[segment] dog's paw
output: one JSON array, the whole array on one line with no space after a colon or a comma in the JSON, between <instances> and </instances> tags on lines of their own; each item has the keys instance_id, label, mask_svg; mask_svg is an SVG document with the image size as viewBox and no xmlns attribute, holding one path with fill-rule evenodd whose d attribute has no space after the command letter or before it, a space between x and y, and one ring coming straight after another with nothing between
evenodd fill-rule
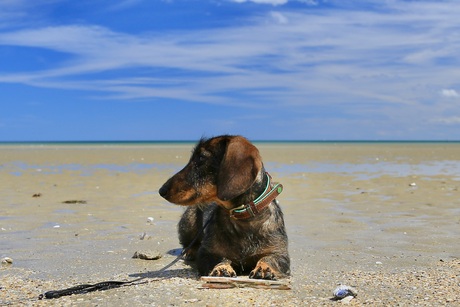
<instances>
[{"instance_id":1,"label":"dog's paw","mask_svg":"<svg viewBox=\"0 0 460 307\"><path fill-rule=\"evenodd\" d=\"M197 253L195 249L190 248L188 249L184 249L181 254L183 260L188 261L194 261L196 259L196 255Z\"/></svg>"},{"instance_id":2,"label":"dog's paw","mask_svg":"<svg viewBox=\"0 0 460 307\"><path fill-rule=\"evenodd\" d=\"M213 269L210 274L210 276L223 277L235 277L237 276L229 261L225 261L216 265Z\"/></svg>"},{"instance_id":3,"label":"dog's paw","mask_svg":"<svg viewBox=\"0 0 460 307\"><path fill-rule=\"evenodd\" d=\"M255 269L250 272L249 278L256 279L263 279L272 280L276 279L276 272L270 265L263 261L259 261L256 266Z\"/></svg>"}]
</instances>

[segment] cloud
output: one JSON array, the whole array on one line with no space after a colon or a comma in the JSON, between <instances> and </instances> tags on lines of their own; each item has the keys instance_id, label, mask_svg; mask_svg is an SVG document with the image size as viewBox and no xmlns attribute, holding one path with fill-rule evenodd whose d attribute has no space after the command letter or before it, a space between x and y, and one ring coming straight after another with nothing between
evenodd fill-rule
<instances>
[{"instance_id":1,"label":"cloud","mask_svg":"<svg viewBox=\"0 0 460 307\"><path fill-rule=\"evenodd\" d=\"M370 109L384 117L391 117L393 109L404 105L419 109L424 119L438 115L435 110L439 94L436 89L442 88L457 76L459 38L451 34L460 29L460 7L448 2L429 1L421 2L387 1L380 4L384 9L367 11L360 8L334 9L317 7L314 11L284 8L281 0L265 1L265 4L280 5L276 11L255 14L244 24L212 29L164 31L136 34L118 32L107 27L91 25L64 25L0 32L0 45L19 46L63 53L68 56L46 69L30 71L7 72L1 67L0 82L21 83L40 87L77 89L91 91L93 95L110 99L179 99L185 101L255 107L270 105L298 108L300 113L308 113L310 109L330 107L349 116L364 116L362 110ZM440 92L442 96L453 97L459 94L454 90L446 89ZM419 106L433 103L433 109ZM124 4L133 4L137 1L128 1Z\"/></svg>"},{"instance_id":2,"label":"cloud","mask_svg":"<svg viewBox=\"0 0 460 307\"><path fill-rule=\"evenodd\" d=\"M234 2L241 3L248 2L252 2L260 4L270 4L275 6L278 5L282 5L287 3L289 1L287 0L231 0Z\"/></svg>"},{"instance_id":3,"label":"cloud","mask_svg":"<svg viewBox=\"0 0 460 307\"><path fill-rule=\"evenodd\" d=\"M451 98L455 97L459 97L460 96L456 90L452 89L442 89L441 91L441 95L445 97Z\"/></svg>"},{"instance_id":4,"label":"cloud","mask_svg":"<svg viewBox=\"0 0 460 307\"><path fill-rule=\"evenodd\" d=\"M290 1L288 0L230 0L233 2L240 3L251 2L259 4L269 4L274 6L287 4ZM316 0L291 0L291 2L300 2L309 5L318 5L318 1Z\"/></svg>"},{"instance_id":5,"label":"cloud","mask_svg":"<svg viewBox=\"0 0 460 307\"><path fill-rule=\"evenodd\" d=\"M437 118L433 120L433 122L438 123L444 124L447 125L460 125L460 116L453 116L451 117Z\"/></svg>"},{"instance_id":6,"label":"cloud","mask_svg":"<svg viewBox=\"0 0 460 307\"><path fill-rule=\"evenodd\" d=\"M281 14L283 13L273 11L273 12L270 13L271 16L277 23L282 24L287 24L289 22L285 15Z\"/></svg>"},{"instance_id":7,"label":"cloud","mask_svg":"<svg viewBox=\"0 0 460 307\"><path fill-rule=\"evenodd\" d=\"M143 1L144 0L123 0L113 5L108 9L112 10L123 10L137 5Z\"/></svg>"},{"instance_id":8,"label":"cloud","mask_svg":"<svg viewBox=\"0 0 460 307\"><path fill-rule=\"evenodd\" d=\"M63 0L42 0L38 1L18 0L2 0L0 3L0 29L5 28L9 28L13 27L30 25L36 20L42 18L42 9L62 1Z\"/></svg>"}]
</instances>

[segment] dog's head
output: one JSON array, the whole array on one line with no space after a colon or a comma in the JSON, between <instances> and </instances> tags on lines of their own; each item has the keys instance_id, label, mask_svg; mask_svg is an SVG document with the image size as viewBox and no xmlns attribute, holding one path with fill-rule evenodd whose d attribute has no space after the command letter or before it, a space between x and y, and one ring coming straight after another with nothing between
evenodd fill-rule
<instances>
[{"instance_id":1,"label":"dog's head","mask_svg":"<svg viewBox=\"0 0 460 307\"><path fill-rule=\"evenodd\" d=\"M203 204L214 202L231 210L231 200L247 191L261 174L262 166L262 161L258 149L245 138L240 136L231 136L225 135L207 139L201 139L193 151L191 158L187 165L180 171L168 180L159 190L160 195L170 202L181 205L188 205Z\"/></svg>"}]
</instances>

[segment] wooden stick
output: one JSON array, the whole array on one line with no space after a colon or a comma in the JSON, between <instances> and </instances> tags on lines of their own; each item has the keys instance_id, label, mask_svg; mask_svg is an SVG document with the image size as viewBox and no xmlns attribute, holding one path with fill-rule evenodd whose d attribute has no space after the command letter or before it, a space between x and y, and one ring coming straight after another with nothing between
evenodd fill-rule
<instances>
[{"instance_id":1,"label":"wooden stick","mask_svg":"<svg viewBox=\"0 0 460 307\"><path fill-rule=\"evenodd\" d=\"M240 278L218 277L204 276L200 279L205 282L202 286L204 288L223 289L227 288L242 287L248 287L266 289L270 289L289 290L291 289L289 281L268 280L258 279Z\"/></svg>"}]
</instances>

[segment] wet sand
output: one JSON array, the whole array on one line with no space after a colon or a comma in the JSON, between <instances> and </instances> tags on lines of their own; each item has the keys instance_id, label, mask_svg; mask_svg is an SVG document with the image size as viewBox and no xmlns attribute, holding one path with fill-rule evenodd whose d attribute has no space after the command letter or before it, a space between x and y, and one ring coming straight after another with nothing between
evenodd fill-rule
<instances>
[{"instance_id":1,"label":"wet sand","mask_svg":"<svg viewBox=\"0 0 460 307\"><path fill-rule=\"evenodd\" d=\"M229 289L200 289L201 283L193 269L181 261L163 273L156 272L174 259L180 251L175 227L184 208L167 203L157 192L162 183L187 162L193 145L64 145L34 146L18 145L0 147L0 258L11 257L13 265L3 265L0 270L0 305L77 306L127 306L131 305L174 306L295 305L337 305L342 303L330 300L334 288L341 283L356 287L358 294L351 305L441 305L456 306L460 304L460 162L460 143L386 143L380 144L326 143L322 144L258 144L267 169L275 180L283 183L285 190L279 197L285 216L290 243L292 265L291 290ZM94 283L107 280L128 280L139 276L151 277L146 284L43 301L35 300L40 293L86 283ZM131 258L136 250L157 250L164 254L161 259L149 261Z\"/></svg>"}]
</instances>

